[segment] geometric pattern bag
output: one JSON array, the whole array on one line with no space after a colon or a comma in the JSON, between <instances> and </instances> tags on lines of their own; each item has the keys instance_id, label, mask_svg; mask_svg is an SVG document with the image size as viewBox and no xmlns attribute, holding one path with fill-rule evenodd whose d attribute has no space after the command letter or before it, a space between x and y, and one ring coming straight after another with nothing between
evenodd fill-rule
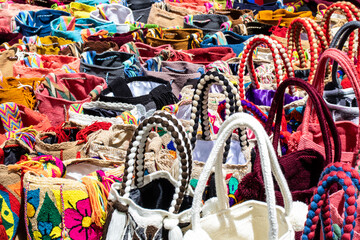
<instances>
[{"instance_id":1,"label":"geometric pattern bag","mask_svg":"<svg viewBox=\"0 0 360 240\"><path fill-rule=\"evenodd\" d=\"M111 188L109 199L113 209L109 214L107 221L107 228L104 232L103 239L112 240L139 239L182 239L181 225L189 222L189 215L191 202L189 202L190 198L187 193L190 179L192 157L189 139L180 121L168 113L164 112L157 112L152 116L144 120L139 126L134 135L128 149L123 180L122 184L115 183ZM173 166L174 169L173 178L168 171L157 171L145 176L144 161L144 157L145 145L150 132L154 128L159 127L171 134L176 151L176 159Z\"/></svg>"},{"instance_id":2,"label":"geometric pattern bag","mask_svg":"<svg viewBox=\"0 0 360 240\"><path fill-rule=\"evenodd\" d=\"M255 118L248 114L242 113L235 113L226 120L220 128L217 141L206 163L195 190L191 216L192 229L187 232L184 237L185 240L196 239L208 240L211 239L228 239L232 240L259 239L294 239L294 232L293 228L301 227L305 219L305 213L306 205L302 203L298 202L294 204L286 181L277 160L276 154L270 140L261 124ZM266 194L266 203L260 201L252 200L241 203L229 208L221 167L224 143L233 131L241 126L245 126L253 131L257 140L258 151L261 162ZM215 166L215 181L217 197L208 200L203 207L201 202L206 183L214 166ZM284 200L284 208L276 205L273 179L272 172L281 190ZM202 210L202 217L199 216ZM293 212L297 209L298 212Z\"/></svg>"}]
</instances>

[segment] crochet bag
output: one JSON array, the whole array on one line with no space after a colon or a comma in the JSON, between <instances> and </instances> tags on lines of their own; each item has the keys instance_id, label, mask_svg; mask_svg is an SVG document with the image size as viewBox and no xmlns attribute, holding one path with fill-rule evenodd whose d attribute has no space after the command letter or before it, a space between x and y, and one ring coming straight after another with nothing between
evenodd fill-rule
<instances>
[{"instance_id":1,"label":"crochet bag","mask_svg":"<svg viewBox=\"0 0 360 240\"><path fill-rule=\"evenodd\" d=\"M185 85L193 84L196 83L201 76L205 72L205 67L202 65L190 63L183 61L171 61L173 62L166 61L162 61L161 58L154 58L147 61L142 67L143 72L144 76L149 76L159 78L170 82L171 84L172 91L177 98L181 90Z\"/></svg>"},{"instance_id":2,"label":"crochet bag","mask_svg":"<svg viewBox=\"0 0 360 240\"><path fill-rule=\"evenodd\" d=\"M209 14L205 14L201 15L189 15L185 17L184 18L184 28L193 28L202 30L203 34L205 35L209 34L213 34L218 31L223 30L230 30L231 24L228 23L229 19L228 17L223 15Z\"/></svg>"},{"instance_id":3,"label":"crochet bag","mask_svg":"<svg viewBox=\"0 0 360 240\"><path fill-rule=\"evenodd\" d=\"M247 22L252 21L254 17L253 11L249 9L242 9L244 10L236 9L216 9L215 11L214 9L214 14L227 16L232 23L232 26L235 26L239 24L243 24Z\"/></svg>"},{"instance_id":4,"label":"crochet bag","mask_svg":"<svg viewBox=\"0 0 360 240\"><path fill-rule=\"evenodd\" d=\"M50 22L51 30L51 35L61 37L77 42L82 42L86 41L88 37L96 33L107 31L110 33L116 33L117 31L115 23L109 22L100 22L94 19L90 18L83 18L77 19L73 17L60 17Z\"/></svg>"},{"instance_id":5,"label":"crochet bag","mask_svg":"<svg viewBox=\"0 0 360 240\"><path fill-rule=\"evenodd\" d=\"M40 37L42 37L50 35L51 30L50 26L50 22L55 19L61 16L70 16L70 14L63 11L53 10L41 10L39 11L21 11L15 18L16 24L19 28L19 32L25 36L32 36L37 35Z\"/></svg>"},{"instance_id":6,"label":"crochet bag","mask_svg":"<svg viewBox=\"0 0 360 240\"><path fill-rule=\"evenodd\" d=\"M21 181L20 174L8 171L8 167L4 165L0 165L0 180L1 178L0 187L0 198L2 203L1 207L0 216L0 238L6 240L12 240L16 238L20 238L21 239L25 237L24 232L25 230L23 226L24 225L21 208L22 198Z\"/></svg>"},{"instance_id":7,"label":"crochet bag","mask_svg":"<svg viewBox=\"0 0 360 240\"><path fill-rule=\"evenodd\" d=\"M94 158L99 158L105 160L116 160L125 163L126 155L130 143L138 124L136 122L131 124L112 125L108 130L102 129L92 134L89 137L87 144L84 147L84 151L87 156Z\"/></svg>"},{"instance_id":8,"label":"crochet bag","mask_svg":"<svg viewBox=\"0 0 360 240\"><path fill-rule=\"evenodd\" d=\"M276 89L282 81L288 77L294 77L294 72L289 57L286 53L286 49L273 38L263 35L258 35L250 39L249 38L245 44L245 50L240 59L239 72L239 82L240 98L248 100L256 105L265 113L269 112L270 108ZM284 131L288 130L290 133L297 130L296 129L301 122L305 101L301 96L305 95L291 87L289 92L285 98L285 116L288 126ZM274 62L274 68L268 65L269 69L268 73L268 78L264 78L264 74L260 71L267 66L261 66L255 69L253 61L255 48L261 44L267 46L270 51L269 55L276 59ZM245 85L247 85L248 76L245 76L246 67L250 77L250 83L245 93ZM260 84L258 79L263 80ZM286 71L282 71L284 67Z\"/></svg>"},{"instance_id":9,"label":"crochet bag","mask_svg":"<svg viewBox=\"0 0 360 240\"><path fill-rule=\"evenodd\" d=\"M31 128L37 131L42 131L47 129L52 126L47 116L24 106L16 104L17 103L8 102L1 104L1 109L0 113L1 115L2 123L0 127L0 146L9 138L9 132L14 131L15 136L18 130L21 135L21 131L25 128ZM33 141L27 142L29 143Z\"/></svg>"},{"instance_id":10,"label":"crochet bag","mask_svg":"<svg viewBox=\"0 0 360 240\"><path fill-rule=\"evenodd\" d=\"M191 228L184 236L184 240L197 239L271 239L294 239L294 232L293 227L297 227L302 224L303 217L300 209L304 209L301 203L294 204L287 184L280 167L277 161L276 154L264 129L258 121L250 115L243 113L235 113L226 120L219 130L218 140L213 148L201 174L194 194L194 198L192 207ZM266 187L266 203L254 200L243 202L229 208L228 202L226 198L226 191L224 187L224 178L221 166L223 155L224 143L235 129L245 127L252 129L257 139L264 180ZM201 202L206 183L214 166L215 168L215 179L217 198L210 199L203 207ZM273 179L272 172L279 185L285 202L285 208L276 205ZM299 217L296 221L294 216ZM202 217L199 216L202 210ZM295 209L300 212L295 213Z\"/></svg>"},{"instance_id":11,"label":"crochet bag","mask_svg":"<svg viewBox=\"0 0 360 240\"><path fill-rule=\"evenodd\" d=\"M332 114L335 121L348 120L354 121L355 124L359 116L358 109L354 91L351 87L351 83L348 78L343 78L343 76L338 76L339 69L338 68L338 63L334 61L332 68L332 81L327 84L324 89L324 98ZM341 50L344 48L344 44L356 29L360 28L360 22L356 21L352 21L345 24L341 27L334 37L330 45L330 48L337 48ZM351 51L349 50L348 54L351 58ZM357 68L358 73L360 65L358 63ZM340 70L340 74L344 72Z\"/></svg>"},{"instance_id":12,"label":"crochet bag","mask_svg":"<svg viewBox=\"0 0 360 240\"><path fill-rule=\"evenodd\" d=\"M36 100L34 91L36 90L39 85L44 79L42 78L16 78L10 77L12 78L3 78L2 81L0 91L0 103L10 102L14 102L29 108L34 109L37 104L37 100Z\"/></svg>"},{"instance_id":13,"label":"crochet bag","mask_svg":"<svg viewBox=\"0 0 360 240\"><path fill-rule=\"evenodd\" d=\"M13 76L14 71L13 70L13 66L17 63L18 57L16 56L16 52L18 52L14 49L11 49L0 52L0 71L3 77L13 77L14 75Z\"/></svg>"},{"instance_id":14,"label":"crochet bag","mask_svg":"<svg viewBox=\"0 0 360 240\"><path fill-rule=\"evenodd\" d=\"M279 158L279 162L290 189L293 199L307 203L309 203L313 191L321 172L325 166L333 161L335 162L340 161L340 141L334 124L329 113L326 109L326 105L322 98L311 85L300 79L291 78L286 80L281 84L276 92L265 128L269 135L273 130L273 146L277 150L280 137L280 128L282 117L284 95L286 88L292 85L301 88L307 92L312 102L319 120L323 140L325 147L325 157L313 146L317 144L310 140L307 141L307 145L301 150L286 154ZM251 173L245 176L239 185L238 192L235 194L239 201L247 199L265 200L264 190L264 184L261 179L261 167L258 159L256 159ZM276 201L279 205L283 205L283 200L278 188L276 185L275 190ZM332 146L330 132L334 142L335 154L332 153ZM273 122L276 113L276 120L274 128ZM292 135L301 134L301 132L297 132ZM277 152L279 156L279 150ZM302 179L302 181L297 180Z\"/></svg>"},{"instance_id":15,"label":"crochet bag","mask_svg":"<svg viewBox=\"0 0 360 240\"><path fill-rule=\"evenodd\" d=\"M65 115L68 109L71 104L89 102L97 99L102 90L106 88L107 86L104 79L99 77L94 76L83 73L70 73L68 74L51 74L47 75L44 82L39 87L36 92L36 97L39 102L38 108L40 112L46 114L49 118L53 126L56 126L66 120Z\"/></svg>"},{"instance_id":16,"label":"crochet bag","mask_svg":"<svg viewBox=\"0 0 360 240\"><path fill-rule=\"evenodd\" d=\"M200 44L201 48L218 47L228 47L232 48L237 57L238 56L242 53L242 52L244 48L245 44L244 42L250 38L254 36L253 35L245 36L239 35L231 31L225 31L223 32L218 32L206 39Z\"/></svg>"},{"instance_id":17,"label":"crochet bag","mask_svg":"<svg viewBox=\"0 0 360 240\"><path fill-rule=\"evenodd\" d=\"M233 8L236 9L247 9L251 10L256 14L260 11L265 10L269 10L274 11L280 8L281 6L281 1L272 2L266 3L262 5L259 5L250 1L246 0L235 0L233 3Z\"/></svg>"},{"instance_id":18,"label":"crochet bag","mask_svg":"<svg viewBox=\"0 0 360 240\"><path fill-rule=\"evenodd\" d=\"M210 112L210 106L209 102L210 94L210 89L214 89L215 85L220 85L223 90L222 94L224 95L225 109L224 119L228 118L231 114L239 111L241 107L239 96L236 89L230 81L221 74L213 71L209 71L201 77L194 91L191 110L190 127L191 142L193 150L193 162L192 181L197 180L210 154L209 149L212 149L217 140L217 136L219 125L222 124L222 118L216 119L217 113ZM245 133L242 129L238 129L239 140L235 134L227 139L223 157L223 165L222 167L225 172L230 195L234 194L237 188L238 183L245 175L251 171L250 154L249 150L246 152L242 150L246 143L242 140ZM236 203L236 199L230 196L231 205ZM216 110L218 105L217 103Z\"/></svg>"},{"instance_id":19,"label":"crochet bag","mask_svg":"<svg viewBox=\"0 0 360 240\"><path fill-rule=\"evenodd\" d=\"M98 101L94 101L90 102L86 102L81 104L72 104L69 109L69 121L81 125L85 126L90 125L96 122L107 122L113 124L129 124L134 120L135 124L137 123L137 119L139 119L138 111L136 106L131 104L121 103L114 103Z\"/></svg>"},{"instance_id":20,"label":"crochet bag","mask_svg":"<svg viewBox=\"0 0 360 240\"><path fill-rule=\"evenodd\" d=\"M348 164L335 163L330 165L322 172L320 180L309 205L308 212L303 234L301 239L308 239L310 240L315 239L317 226L320 220L321 222L322 234L324 239L359 239L359 232L354 229L359 227L356 225L355 218L357 218L357 193L360 189L359 182L360 178L359 173ZM335 184L339 185L343 190L343 197L340 198L344 205L344 217L341 222L341 231L339 225L335 229L334 222L332 221L334 210L331 199L332 198L329 194L331 186Z\"/></svg>"},{"instance_id":21,"label":"crochet bag","mask_svg":"<svg viewBox=\"0 0 360 240\"><path fill-rule=\"evenodd\" d=\"M195 48L199 47L203 37L203 33L201 30L188 28L180 29L165 29L158 28L154 29L149 29L146 38L146 43L153 47L157 47L165 44L169 44L176 50L186 50Z\"/></svg>"},{"instance_id":22,"label":"crochet bag","mask_svg":"<svg viewBox=\"0 0 360 240\"><path fill-rule=\"evenodd\" d=\"M181 7L172 6L163 2L157 2L152 5L147 24L155 24L162 28L180 27L183 28L184 24L184 17L187 15L196 14L200 14L200 12L189 9L188 9Z\"/></svg>"},{"instance_id":23,"label":"crochet bag","mask_svg":"<svg viewBox=\"0 0 360 240\"><path fill-rule=\"evenodd\" d=\"M23 60L17 61L13 66L13 76L23 78L34 78L32 77L42 78L51 73L56 74L63 74L71 72L79 72L80 60L77 58L69 56L44 55L43 55L36 55L27 57Z\"/></svg>"},{"instance_id":24,"label":"crochet bag","mask_svg":"<svg viewBox=\"0 0 360 240\"><path fill-rule=\"evenodd\" d=\"M105 79L106 83L110 84L115 81L120 81L121 78L135 77L140 75L140 64L136 56L133 54L111 51L97 54L93 51L89 52L87 51L82 54L82 56L80 68L80 72L82 72L99 77Z\"/></svg>"},{"instance_id":25,"label":"crochet bag","mask_svg":"<svg viewBox=\"0 0 360 240\"><path fill-rule=\"evenodd\" d=\"M110 23L112 22L116 24L117 33L125 33L130 31L130 28L127 22L131 22L130 23L134 22L134 17L132 13L131 9L128 8L122 5L113 3L114 4L103 4L97 7L97 10L95 10L90 13L90 17L100 22L106 23Z\"/></svg>"},{"instance_id":26,"label":"crochet bag","mask_svg":"<svg viewBox=\"0 0 360 240\"><path fill-rule=\"evenodd\" d=\"M314 88L321 94L323 93L324 85L324 80L326 72L326 65L329 59L335 60L340 65L350 81L356 96L358 107L360 106L360 88L358 80L359 79L358 74L352 62L345 53L337 49L327 49L322 55L319 60L319 66L314 79L316 80L313 84ZM341 157L342 162L350 163L353 166L358 166L358 153L360 149L360 139L359 122L355 123L347 120L337 121L335 124L341 140L342 140L341 148L342 152ZM318 125L311 112L310 104L308 104L304 114L304 124L302 128L302 136L312 137L319 147L323 145L320 138L324 132L319 129ZM297 149L302 149L307 147L308 142L302 142L300 138Z\"/></svg>"},{"instance_id":27,"label":"crochet bag","mask_svg":"<svg viewBox=\"0 0 360 240\"><path fill-rule=\"evenodd\" d=\"M327 49L329 44L328 35L324 32L322 27L313 20L308 18L297 18L291 22L288 28L287 35L287 51L290 58L293 66L295 70L306 71L302 74L308 77L308 82L312 83L314 76L318 63L318 59L321 53ZM301 35L301 29L306 28L305 32L307 35L310 49L305 46L302 46Z\"/></svg>"},{"instance_id":28,"label":"crochet bag","mask_svg":"<svg viewBox=\"0 0 360 240\"><path fill-rule=\"evenodd\" d=\"M44 177L32 172L27 172L24 177L23 184L24 192L27 234L28 239L43 239L47 237L76 240L96 240L101 239L103 226L107 213L107 199L110 187L115 182L121 182L120 176L123 172L123 168L119 167L119 162L115 161L107 161L92 159L77 159L63 162L66 169L66 174L55 177Z\"/></svg>"},{"instance_id":29,"label":"crochet bag","mask_svg":"<svg viewBox=\"0 0 360 240\"><path fill-rule=\"evenodd\" d=\"M136 22L147 23L149 16L150 10L151 12L151 8L152 4L156 1L148 0L127 0L127 6L132 10L134 17L134 19Z\"/></svg>"},{"instance_id":30,"label":"crochet bag","mask_svg":"<svg viewBox=\"0 0 360 240\"><path fill-rule=\"evenodd\" d=\"M108 225L103 237L105 239L130 239L134 238L143 239L182 239L182 233L180 227L189 222L189 207L192 200L187 192L190 178L192 158L190 142L180 122L170 114L165 112L158 112L151 117L144 120L139 126L135 133L128 149L123 180L122 184L114 184L111 189L109 200L111 202L113 209L107 220ZM171 134L173 140L176 153L176 160L173 167L177 171L174 177L165 171L158 171L145 176L144 161L145 144L150 132L153 127L160 127Z\"/></svg>"},{"instance_id":31,"label":"crochet bag","mask_svg":"<svg viewBox=\"0 0 360 240\"><path fill-rule=\"evenodd\" d=\"M172 104L178 101L176 97L172 92L171 86L169 82L155 77L147 76L143 76L141 77L136 77L130 78L126 80L126 84L120 84L119 81L114 81L109 84L108 88L103 91L100 95L100 101L116 103L125 103L135 105L141 104L145 108L146 112L162 109L163 106ZM125 83L125 78L121 80ZM146 113L142 114L146 116Z\"/></svg>"}]
</instances>

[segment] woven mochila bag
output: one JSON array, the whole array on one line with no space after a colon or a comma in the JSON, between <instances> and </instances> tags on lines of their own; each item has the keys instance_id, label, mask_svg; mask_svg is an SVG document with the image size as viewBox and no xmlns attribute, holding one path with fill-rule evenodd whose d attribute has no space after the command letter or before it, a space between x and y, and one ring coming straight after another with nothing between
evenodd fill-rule
<instances>
[{"instance_id":1,"label":"woven mochila bag","mask_svg":"<svg viewBox=\"0 0 360 240\"><path fill-rule=\"evenodd\" d=\"M110 213L107 220L107 229L105 229L103 239L109 240L142 239L182 239L182 232L180 228L189 223L189 208L192 199L189 195L188 189L191 171L192 157L190 142L180 122L169 113L159 111L152 116L144 120L136 130L129 148L125 165L125 170L122 184L112 184L109 200L113 210ZM170 133L173 140L176 151L176 159L173 166L175 170L173 176L168 171L158 171L145 176L144 159L145 145L150 132L155 127L159 127Z\"/></svg>"},{"instance_id":2,"label":"woven mochila bag","mask_svg":"<svg viewBox=\"0 0 360 240\"><path fill-rule=\"evenodd\" d=\"M110 187L115 182L121 182L120 176L123 172L123 167L118 167L120 163L116 161L106 161L89 158L63 161L63 163L66 168L66 174L55 177L45 177L36 173L36 171L30 171L24 174L23 185L24 192L27 236L29 240L52 238L79 240L97 240L101 239L103 225L105 221L107 213L107 199Z\"/></svg>"}]
</instances>

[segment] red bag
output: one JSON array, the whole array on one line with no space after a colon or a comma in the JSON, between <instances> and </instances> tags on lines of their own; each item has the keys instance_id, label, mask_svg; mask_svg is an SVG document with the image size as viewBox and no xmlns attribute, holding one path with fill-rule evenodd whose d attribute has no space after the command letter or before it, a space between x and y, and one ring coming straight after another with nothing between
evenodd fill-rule
<instances>
[{"instance_id":1,"label":"red bag","mask_svg":"<svg viewBox=\"0 0 360 240\"><path fill-rule=\"evenodd\" d=\"M319 60L319 64L314 79L313 87L323 96L325 73L326 75L326 65L329 59L336 60L342 68L352 85L355 93L358 105L360 108L360 88L359 77L354 65L347 55L343 52L337 49L329 49L324 52ZM312 105L311 103L306 106L302 125L298 128L301 130L301 136L296 135L290 140L296 150L301 150L310 147L324 154L324 143L322 139L324 133L320 130L318 121L314 118L314 114L310 110ZM359 161L356 159L359 153L360 136L359 125L349 121L340 121L335 123L340 138L342 143L341 148L342 152L341 157L341 161L347 163L351 163L352 166L359 166Z\"/></svg>"}]
</instances>

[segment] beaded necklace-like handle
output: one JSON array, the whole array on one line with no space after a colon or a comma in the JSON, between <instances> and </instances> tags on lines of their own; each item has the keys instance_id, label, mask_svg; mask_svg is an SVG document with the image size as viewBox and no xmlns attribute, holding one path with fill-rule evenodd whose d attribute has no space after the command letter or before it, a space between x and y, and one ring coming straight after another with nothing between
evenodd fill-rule
<instances>
[{"instance_id":1,"label":"beaded necklace-like handle","mask_svg":"<svg viewBox=\"0 0 360 240\"><path fill-rule=\"evenodd\" d=\"M174 144L176 151L176 155L179 162L179 176L177 180L177 184L169 212L178 213L186 190L190 181L192 160L192 156L190 142L183 126L174 116L166 112L157 111L153 116L144 120L135 131L132 140L128 149L127 154L122 185L120 192L122 196L129 197L132 183L135 182L135 186L140 187L143 185L144 179L144 160L145 144L151 130L155 127L160 127L171 134L171 136L174 140Z\"/></svg>"},{"instance_id":2,"label":"beaded necklace-like handle","mask_svg":"<svg viewBox=\"0 0 360 240\"><path fill-rule=\"evenodd\" d=\"M324 239L334 239L334 235L330 213L330 209L328 196L328 192L331 186L335 183L340 184L344 190L344 194L346 210L344 212L345 217L344 219L341 239L352 239L354 232L357 205L356 202L357 195L355 190L360 190L359 181L359 174L347 164L335 163L329 165L323 172L320 180L309 205L309 210L302 237L302 239L306 239L310 240L315 238L315 230L318 222L321 218L324 234Z\"/></svg>"},{"instance_id":3,"label":"beaded necklace-like handle","mask_svg":"<svg viewBox=\"0 0 360 240\"><path fill-rule=\"evenodd\" d=\"M335 35L330 45L330 48L336 48L340 50L342 50L345 44L345 43L349 37L356 29L360 29L360 21L353 21L347 23L343 25ZM338 63L334 61L332 71L332 81L337 87L341 87L341 85L337 77ZM357 64L357 71L360 72L360 64ZM358 49L358 54L357 59L360 59L360 52Z\"/></svg>"},{"instance_id":4,"label":"beaded necklace-like handle","mask_svg":"<svg viewBox=\"0 0 360 240\"><path fill-rule=\"evenodd\" d=\"M305 53L302 47L301 43L301 39L300 34L304 28L309 38L310 52L310 73L308 79L310 83L313 81L314 74L317 68L319 55L328 48L328 42L320 26L313 20L309 18L298 18L293 20L289 26L287 34L287 47L288 55L292 58L293 52L296 50L299 56L300 65L301 69L306 67Z\"/></svg>"},{"instance_id":5,"label":"beaded necklace-like handle","mask_svg":"<svg viewBox=\"0 0 360 240\"><path fill-rule=\"evenodd\" d=\"M256 88L261 88L257 78L253 61L253 53L256 47L262 44L268 45L266 46L270 48L274 61L274 63L276 74L277 87L286 77L294 77L294 71L289 58L283 45L276 40L268 36L260 34L247 40L241 57L239 69L239 84L240 98L245 99L244 79L245 73L245 64L247 66L252 83L254 84ZM292 94L294 93L294 89L290 89L290 93ZM284 66L286 74L282 71Z\"/></svg>"},{"instance_id":6,"label":"beaded necklace-like handle","mask_svg":"<svg viewBox=\"0 0 360 240\"><path fill-rule=\"evenodd\" d=\"M326 9L322 23L322 29L323 29L328 42L330 43L331 41L330 26L330 22L332 14L336 11L341 11L346 17L348 22L353 21L359 21L360 19L359 11L356 6L351 3L346 1L341 1L343 2L338 2L331 5ZM355 57L353 55L353 49L354 45L355 35L356 34L352 33L349 38L349 47L348 54L351 58Z\"/></svg>"}]
</instances>

